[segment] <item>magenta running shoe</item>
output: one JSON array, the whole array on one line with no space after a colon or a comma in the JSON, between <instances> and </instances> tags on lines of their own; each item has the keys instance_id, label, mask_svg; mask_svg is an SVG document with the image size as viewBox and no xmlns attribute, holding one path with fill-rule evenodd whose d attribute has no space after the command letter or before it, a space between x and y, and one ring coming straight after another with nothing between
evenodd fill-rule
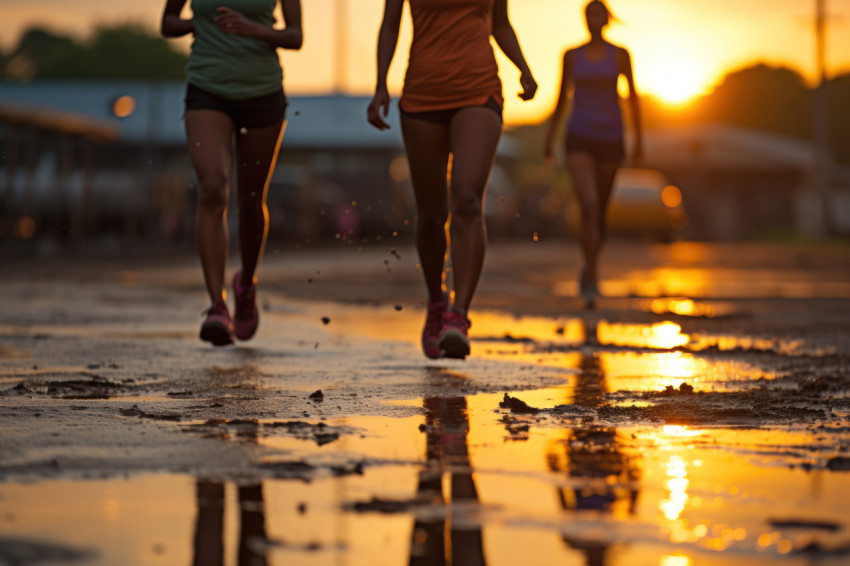
<instances>
[{"instance_id":1,"label":"magenta running shoe","mask_svg":"<svg viewBox=\"0 0 850 566\"><path fill-rule=\"evenodd\" d=\"M443 316L443 327L437 344L447 358L463 359L470 354L470 342L468 336L468 331L471 323L463 312L455 310L448 310Z\"/></svg>"},{"instance_id":2,"label":"magenta running shoe","mask_svg":"<svg viewBox=\"0 0 850 566\"><path fill-rule=\"evenodd\" d=\"M248 340L252 338L256 331L259 321L259 313L256 304L256 284L254 284L244 287L239 284L241 273L241 269L234 274L233 283L235 300L234 323L234 330L236 338L243 340Z\"/></svg>"},{"instance_id":3,"label":"magenta running shoe","mask_svg":"<svg viewBox=\"0 0 850 566\"><path fill-rule=\"evenodd\" d=\"M200 335L201 340L210 342L215 346L222 346L234 343L233 336L234 328L226 304L222 303L214 303L206 312L206 317L201 326Z\"/></svg>"},{"instance_id":4,"label":"magenta running shoe","mask_svg":"<svg viewBox=\"0 0 850 566\"><path fill-rule=\"evenodd\" d=\"M431 359L436 359L442 357L442 353L438 343L443 325L443 317L448 307L448 300L444 298L442 301L429 301L427 309L427 315L424 327L422 331L421 342L423 351L426 356Z\"/></svg>"}]
</instances>

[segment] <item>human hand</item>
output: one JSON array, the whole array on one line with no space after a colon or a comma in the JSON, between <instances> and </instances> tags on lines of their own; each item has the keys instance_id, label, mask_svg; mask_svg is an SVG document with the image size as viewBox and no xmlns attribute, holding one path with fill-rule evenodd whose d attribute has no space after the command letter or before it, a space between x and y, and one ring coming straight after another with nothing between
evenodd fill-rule
<instances>
[{"instance_id":1,"label":"human hand","mask_svg":"<svg viewBox=\"0 0 850 566\"><path fill-rule=\"evenodd\" d=\"M259 35L258 28L263 28L262 24L255 21L251 20L239 12L223 6L217 8L218 15L214 18L214 22L224 33L233 34L245 37L254 37Z\"/></svg>"},{"instance_id":2,"label":"human hand","mask_svg":"<svg viewBox=\"0 0 850 566\"><path fill-rule=\"evenodd\" d=\"M369 123L380 130L390 129L390 125L383 119L388 116L390 101L390 97L386 87L382 86L377 88L375 94L368 107L367 114Z\"/></svg>"},{"instance_id":3,"label":"human hand","mask_svg":"<svg viewBox=\"0 0 850 566\"><path fill-rule=\"evenodd\" d=\"M538 86L530 71L527 70L520 75L520 84L523 90L518 96L525 101L531 100L535 96Z\"/></svg>"}]
</instances>

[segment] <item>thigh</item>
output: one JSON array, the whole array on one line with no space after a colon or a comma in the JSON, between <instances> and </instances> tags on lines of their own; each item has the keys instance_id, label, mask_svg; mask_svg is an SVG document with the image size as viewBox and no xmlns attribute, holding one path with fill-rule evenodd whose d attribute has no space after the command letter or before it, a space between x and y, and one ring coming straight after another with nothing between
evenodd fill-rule
<instances>
[{"instance_id":1,"label":"thigh","mask_svg":"<svg viewBox=\"0 0 850 566\"><path fill-rule=\"evenodd\" d=\"M228 177L233 134L234 130L232 121L227 115L217 110L205 109L186 110L185 121L186 133L189 153L192 164L200 182L212 176L221 176L225 179Z\"/></svg>"},{"instance_id":2,"label":"thigh","mask_svg":"<svg viewBox=\"0 0 850 566\"><path fill-rule=\"evenodd\" d=\"M502 124L499 115L489 108L481 106L463 108L456 112L450 124L450 148L453 156L451 177L453 190L467 191L474 190L479 198L483 194L495 157L501 133ZM454 200L462 195L452 194Z\"/></svg>"},{"instance_id":3,"label":"thigh","mask_svg":"<svg viewBox=\"0 0 850 566\"><path fill-rule=\"evenodd\" d=\"M449 128L447 124L413 118L402 118L401 125L417 207L419 211L443 214L447 211L447 171L449 151Z\"/></svg>"},{"instance_id":4,"label":"thigh","mask_svg":"<svg viewBox=\"0 0 850 566\"><path fill-rule=\"evenodd\" d=\"M267 183L272 173L277 160L280 145L286 125L286 119L281 119L270 125L253 128L243 128L235 134L235 138L238 190L239 198L247 198L262 197Z\"/></svg>"}]
</instances>

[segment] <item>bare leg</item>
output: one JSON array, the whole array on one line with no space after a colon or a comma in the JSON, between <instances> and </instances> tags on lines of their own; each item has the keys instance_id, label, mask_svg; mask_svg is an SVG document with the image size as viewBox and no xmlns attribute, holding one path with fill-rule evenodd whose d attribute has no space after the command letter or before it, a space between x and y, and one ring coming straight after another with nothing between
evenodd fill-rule
<instances>
[{"instance_id":1,"label":"bare leg","mask_svg":"<svg viewBox=\"0 0 850 566\"><path fill-rule=\"evenodd\" d=\"M583 152L569 152L567 156L567 166L572 178L579 202L581 213L580 242L584 261L587 279L592 282L597 281L597 269L599 249L601 244L601 238L600 227L603 221L601 218L602 212L600 200L597 190L597 174L595 161L589 153Z\"/></svg>"},{"instance_id":2,"label":"bare leg","mask_svg":"<svg viewBox=\"0 0 850 566\"><path fill-rule=\"evenodd\" d=\"M240 285L247 286L254 284L256 268L262 256L268 232L268 212L266 204L266 196L277 159L280 145L285 128L285 119L269 126L248 129L236 135L236 153L237 165L236 169L239 204L239 238L242 267Z\"/></svg>"},{"instance_id":3,"label":"bare leg","mask_svg":"<svg viewBox=\"0 0 850 566\"><path fill-rule=\"evenodd\" d=\"M447 172L449 149L448 125L410 118L402 118L401 125L410 168L417 209L415 239L430 301L441 301L443 297L443 278L446 252L447 248L446 223L448 215Z\"/></svg>"},{"instance_id":4,"label":"bare leg","mask_svg":"<svg viewBox=\"0 0 850 566\"><path fill-rule=\"evenodd\" d=\"M228 244L226 219L233 125L229 117L216 110L187 110L185 121L190 158L197 177L198 189L198 205L196 227L197 243L205 281L212 303L224 302L224 273Z\"/></svg>"},{"instance_id":5,"label":"bare leg","mask_svg":"<svg viewBox=\"0 0 850 566\"><path fill-rule=\"evenodd\" d=\"M451 178L451 242L452 264L454 272L454 307L467 312L480 277L486 246L486 231L483 213L483 198L489 175L492 168L501 131L501 121L496 113L485 107L471 107L457 111L450 124L451 151L453 155Z\"/></svg>"},{"instance_id":6,"label":"bare leg","mask_svg":"<svg viewBox=\"0 0 850 566\"><path fill-rule=\"evenodd\" d=\"M607 207L611 195L616 174L619 167L619 162L601 162L597 164L596 171L597 192L600 212L598 220L599 246L601 248L606 238L607 224Z\"/></svg>"}]
</instances>

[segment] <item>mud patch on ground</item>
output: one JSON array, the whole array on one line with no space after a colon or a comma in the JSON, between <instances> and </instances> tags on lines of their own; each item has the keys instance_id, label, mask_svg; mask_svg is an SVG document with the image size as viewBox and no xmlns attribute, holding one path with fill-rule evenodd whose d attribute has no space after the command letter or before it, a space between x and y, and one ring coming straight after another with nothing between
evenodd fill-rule
<instances>
[{"instance_id":1,"label":"mud patch on ground","mask_svg":"<svg viewBox=\"0 0 850 566\"><path fill-rule=\"evenodd\" d=\"M117 382L89 372L81 372L74 374L64 374L52 376L56 378L50 380L49 376L43 375L36 379L30 379L20 382L13 387L0 392L0 395L8 396L17 395L44 395L52 397L72 400L77 399L109 399L120 393L127 393L134 389L135 380L129 379Z\"/></svg>"},{"instance_id":2,"label":"mud patch on ground","mask_svg":"<svg viewBox=\"0 0 850 566\"><path fill-rule=\"evenodd\" d=\"M76 562L94 558L96 553L76 549L51 543L25 539L0 537L0 564L7 564L11 566L19 566L49 563L57 563Z\"/></svg>"},{"instance_id":3,"label":"mud patch on ground","mask_svg":"<svg viewBox=\"0 0 850 566\"><path fill-rule=\"evenodd\" d=\"M677 388L668 385L663 391L645 392L618 391L599 395L595 406L582 406L573 404L559 405L549 409L543 409L531 406L519 398L506 393L499 407L515 415L538 415L571 420L580 418L586 423L591 416L593 423L621 426L645 423L697 426L711 425L764 427L782 425L798 425L816 426L842 422L841 412L847 410L850 403L847 399L830 397L830 393L840 391L848 385L847 380L819 378L811 382L806 382L791 396L787 391L770 388L763 388L734 392L695 392L693 386L684 382Z\"/></svg>"}]
</instances>

